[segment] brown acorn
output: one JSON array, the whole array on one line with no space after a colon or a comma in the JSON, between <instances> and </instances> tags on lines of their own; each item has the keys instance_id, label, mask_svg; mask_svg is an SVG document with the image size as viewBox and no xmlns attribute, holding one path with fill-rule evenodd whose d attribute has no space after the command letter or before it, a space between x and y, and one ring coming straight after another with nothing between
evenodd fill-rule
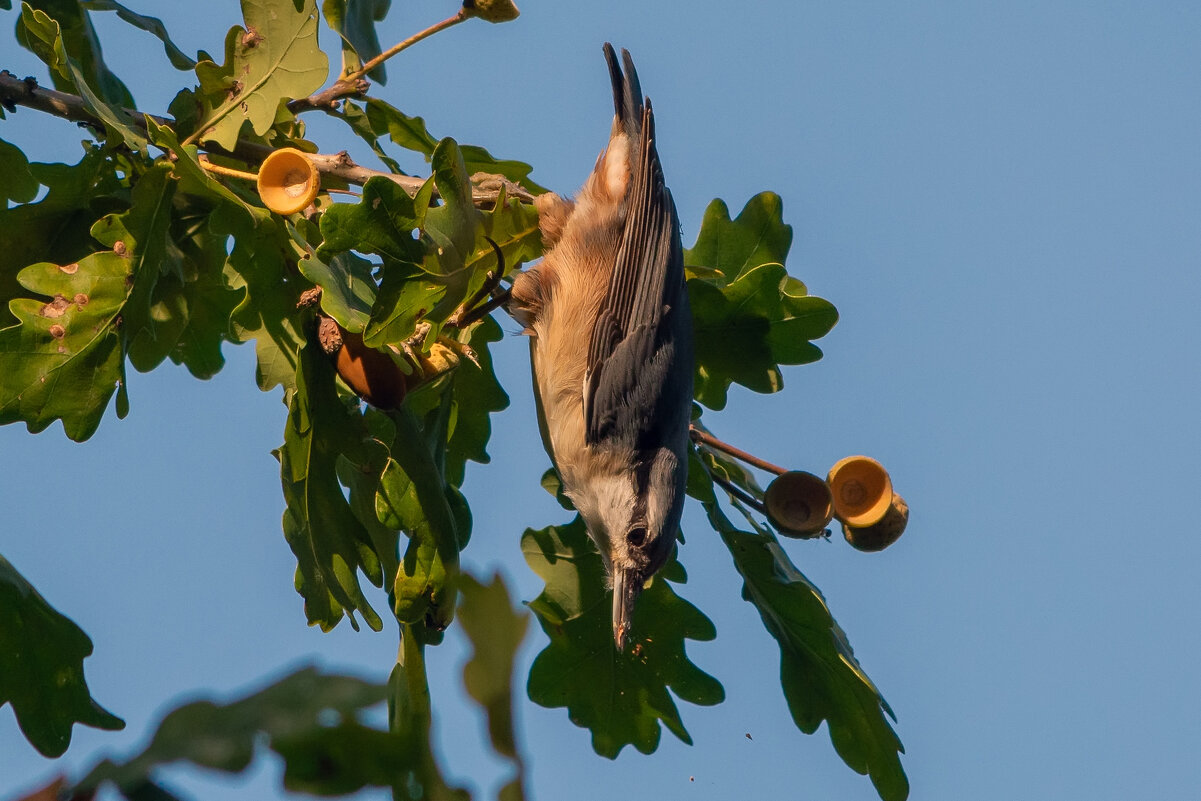
<instances>
[{"instance_id":1,"label":"brown acorn","mask_svg":"<svg viewBox=\"0 0 1201 801\"><path fill-rule=\"evenodd\" d=\"M321 316L318 331L319 341L324 350L335 357L335 368L340 378L362 399L379 409L394 409L399 407L405 398L406 390L405 377L401 369L389 355L365 344L360 334L349 332L342 328L332 318Z\"/></svg>"},{"instance_id":2,"label":"brown acorn","mask_svg":"<svg viewBox=\"0 0 1201 801\"><path fill-rule=\"evenodd\" d=\"M889 507L882 519L874 524L864 527L853 527L844 523L842 527L845 539L857 550L868 552L880 551L895 542L905 530L909 516L908 506L902 497L894 494Z\"/></svg>"},{"instance_id":3,"label":"brown acorn","mask_svg":"<svg viewBox=\"0 0 1201 801\"><path fill-rule=\"evenodd\" d=\"M827 483L817 476L803 471L789 471L778 476L769 484L764 495L764 505L769 519L782 535L797 538L811 538L820 534L831 521L833 516L831 491Z\"/></svg>"}]
</instances>

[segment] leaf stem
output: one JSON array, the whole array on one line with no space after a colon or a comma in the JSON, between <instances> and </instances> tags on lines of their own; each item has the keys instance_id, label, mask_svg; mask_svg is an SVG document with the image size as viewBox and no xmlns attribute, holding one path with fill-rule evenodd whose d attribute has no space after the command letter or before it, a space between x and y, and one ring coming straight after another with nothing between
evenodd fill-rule
<instances>
[{"instance_id":1,"label":"leaf stem","mask_svg":"<svg viewBox=\"0 0 1201 801\"><path fill-rule=\"evenodd\" d=\"M710 478L724 489L731 495L754 509L760 513L765 515L767 514L765 505L728 480L709 469Z\"/></svg>"},{"instance_id":2,"label":"leaf stem","mask_svg":"<svg viewBox=\"0 0 1201 801\"><path fill-rule=\"evenodd\" d=\"M456 14L413 35L371 59L354 72L344 77L339 81L354 82L385 61L422 40L469 18L466 8L461 8Z\"/></svg>"},{"instance_id":3,"label":"leaf stem","mask_svg":"<svg viewBox=\"0 0 1201 801\"><path fill-rule=\"evenodd\" d=\"M212 163L206 156L200 155L198 159L200 166L207 171L220 175L252 181L257 181L257 174L238 170L226 167Z\"/></svg>"},{"instance_id":4,"label":"leaf stem","mask_svg":"<svg viewBox=\"0 0 1201 801\"><path fill-rule=\"evenodd\" d=\"M693 424L690 428L690 436L694 442L701 442L762 470L778 475L785 473L786 469L766 461L725 442Z\"/></svg>"}]
</instances>

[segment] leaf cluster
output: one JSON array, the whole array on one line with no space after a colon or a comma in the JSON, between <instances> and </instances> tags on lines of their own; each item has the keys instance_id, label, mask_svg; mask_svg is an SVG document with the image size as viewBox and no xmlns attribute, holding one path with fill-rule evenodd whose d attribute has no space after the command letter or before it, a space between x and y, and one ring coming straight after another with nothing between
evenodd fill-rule
<instances>
[{"instance_id":1,"label":"leaf cluster","mask_svg":"<svg viewBox=\"0 0 1201 801\"><path fill-rule=\"evenodd\" d=\"M343 619L379 630L389 613L402 630L401 656L386 685L303 670L233 703L195 702L168 714L147 750L125 761L102 763L77 786L81 794L109 781L128 797L168 797L151 772L180 759L226 772L246 768L260 740L285 760L288 788L327 795L387 786L397 798L465 798L443 777L429 742L432 709L423 658L457 616L475 650L463 673L467 691L484 712L492 745L514 768L502 798L523 798L525 775L511 708L513 666L529 622L498 578L483 584L458 568L473 527L470 504L461 491L468 462L487 463L492 415L509 404L488 352L503 336L492 316L473 313L502 291L513 270L542 252L530 165L429 134L425 121L345 83L383 50L375 26L389 11L389 0L242 0L243 24L230 28L220 55L182 53L159 21L108 0L27 0L17 13L17 41L43 60L54 88L74 96L92 135L76 164L30 163L17 145L0 139L3 205L0 220L0 423L22 422L35 434L60 420L67 437L84 441L96 431L113 397L118 418L130 412L126 368L148 372L170 359L203 380L222 369L224 345L254 342L259 388L281 391L288 415L278 456L285 507L281 528L297 562L295 581L308 623L329 631ZM686 644L717 637L711 620L681 595L687 572L675 559L645 588L636 611L632 646L620 654L612 646L604 565L578 518L523 533L521 551L546 588L528 604L547 640L530 669L525 692L538 705L566 708L570 721L589 730L595 752L613 759L627 745L651 754L665 729L691 743L676 698L704 707L724 700L722 684L691 661ZM689 494L703 504L770 636L781 645L781 691L799 730L810 734L825 720L838 754L891 801L908 795L890 709L859 665L818 590L796 569L766 523L714 480L761 501L754 475L717 452L698 446L690 457ZM754 196L733 220L722 200L709 204L695 245L684 253L694 322L696 417L727 406L731 384L772 393L783 388L781 366L815 361L838 313L784 268L792 236L777 195ZM122 723L90 698L81 668L92 643L0 558L0 652L20 657L0 672L0 703L11 702L28 737L45 754L63 753L74 722L111 729ZM275 215L233 171L252 172L270 149L286 146L316 154L301 115L318 109L340 120L379 157L387 173L327 168L318 200L300 215ZM190 78L162 119L137 112L130 90L106 67L90 14L108 12L160 40L169 63ZM395 367L408 395L395 409L364 404L317 331L324 319ZM498 21L515 16L511 3L477 0L459 14ZM342 67L333 77L318 38L322 18L336 35ZM421 155L430 175L403 181L395 148ZM363 710L388 700L387 731L363 723ZM312 100L326 84L347 98L339 107ZM542 483L569 509L552 469ZM731 505L746 516L750 530L739 529L725 514ZM349 202L333 202L339 190L357 195ZM382 63L367 74L382 85Z\"/></svg>"}]
</instances>

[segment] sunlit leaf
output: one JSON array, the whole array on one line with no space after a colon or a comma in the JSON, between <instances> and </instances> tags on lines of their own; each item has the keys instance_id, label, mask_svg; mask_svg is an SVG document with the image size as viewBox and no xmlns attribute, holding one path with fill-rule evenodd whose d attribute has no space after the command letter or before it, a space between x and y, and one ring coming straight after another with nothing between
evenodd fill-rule
<instances>
[{"instance_id":1,"label":"sunlit leaf","mask_svg":"<svg viewBox=\"0 0 1201 801\"><path fill-rule=\"evenodd\" d=\"M422 117L408 115L384 101L373 97L366 100L366 112L369 123L376 136L387 135L392 142L402 148L419 153L431 160L440 139L430 134ZM514 160L495 159L485 148L472 145L459 145L468 176L480 172L499 175L521 185L536 195L547 191L528 177L533 168L528 164Z\"/></svg>"},{"instance_id":2,"label":"sunlit leaf","mask_svg":"<svg viewBox=\"0 0 1201 801\"><path fill-rule=\"evenodd\" d=\"M722 685L690 661L684 651L685 639L712 640L716 635L713 625L696 607L679 597L664 578L671 573L670 564L646 588L636 603L630 643L622 654L614 646L611 619L611 599L601 558L588 538L582 520L577 516L570 525L525 531L521 545L528 564L547 584L541 595L529 604L551 642L534 660L526 689L532 701L546 707L566 707L573 723L591 730L593 750L612 759L629 743L645 754L657 749L661 723L684 742L691 743L671 694L698 705L713 705L725 699Z\"/></svg>"},{"instance_id":3,"label":"sunlit leaf","mask_svg":"<svg viewBox=\"0 0 1201 801\"><path fill-rule=\"evenodd\" d=\"M812 362L821 357L821 351L809 341L824 336L837 321L837 312L828 301L804 294L804 285L788 276L781 264L772 263L749 268L728 284L720 285L696 278L687 281L692 310L696 367L694 382L696 400L717 411L725 407L728 386L735 382L758 392L776 392L784 385L778 365Z\"/></svg>"},{"instance_id":4,"label":"sunlit leaf","mask_svg":"<svg viewBox=\"0 0 1201 801\"><path fill-rule=\"evenodd\" d=\"M226 149L233 148L244 122L248 122L254 134L262 136L276 123L281 103L294 98L305 97L320 88L328 73L328 60L317 44L317 12L315 0L241 0L245 28L234 28L227 40L227 61L220 69L210 61L197 64L197 75L211 98L214 81L218 91L224 91L226 99L205 113L200 133L200 139L216 142Z\"/></svg>"},{"instance_id":5,"label":"sunlit leaf","mask_svg":"<svg viewBox=\"0 0 1201 801\"><path fill-rule=\"evenodd\" d=\"M338 322L345 330L360 334L367 324L377 292L377 285L372 275L375 265L351 252L342 252L324 260L317 258L300 261L300 270L306 278L322 289L321 307L324 312Z\"/></svg>"},{"instance_id":6,"label":"sunlit leaf","mask_svg":"<svg viewBox=\"0 0 1201 801\"><path fill-rule=\"evenodd\" d=\"M0 705L11 703L18 723L29 742L46 757L59 757L69 746L73 726L77 723L108 730L122 730L124 722L107 711L91 698L83 673L83 660L92 653L92 642L78 626L51 607L4 557L0 555Z\"/></svg>"},{"instance_id":7,"label":"sunlit leaf","mask_svg":"<svg viewBox=\"0 0 1201 801\"><path fill-rule=\"evenodd\" d=\"M509 398L494 373L489 344L503 340L503 331L493 318L489 317L472 327L466 338L466 344L473 349L479 366L467 359L461 359L453 377L452 398L455 414L447 448L446 471L448 481L457 486L462 484L467 460L486 464L491 460L486 449L491 433L490 415L508 408Z\"/></svg>"},{"instance_id":8,"label":"sunlit leaf","mask_svg":"<svg viewBox=\"0 0 1201 801\"><path fill-rule=\"evenodd\" d=\"M707 207L695 245L684 252L685 264L720 271L723 281L732 281L748 270L763 264L772 263L784 264L792 241L792 227L782 222L782 200L774 192L763 192L751 198L736 218L731 222L728 208L722 200L714 199Z\"/></svg>"},{"instance_id":9,"label":"sunlit leaf","mask_svg":"<svg viewBox=\"0 0 1201 801\"><path fill-rule=\"evenodd\" d=\"M429 204L431 187L414 197L409 195L397 184L383 177L372 177L364 186L359 202L355 204L337 204L326 210L321 219L321 234L324 241L318 251L318 257L327 258L337 253L352 250L365 254L376 254L394 262L416 265L421 262L423 250L415 232L423 225Z\"/></svg>"},{"instance_id":10,"label":"sunlit leaf","mask_svg":"<svg viewBox=\"0 0 1201 801\"><path fill-rule=\"evenodd\" d=\"M143 330L153 331L150 297L163 270L178 270L178 249L168 240L170 196L173 190L166 167L156 167L146 173L134 188L130 211L106 216L93 225L90 236L111 248L68 264L39 263L22 270L17 279L27 289L47 299L17 298L8 307L21 324L0 331L0 423L24 420L31 431L38 432L60 417L70 438L83 441L94 433L109 399L119 388L117 412L123 418L128 405L124 387L124 356L128 339Z\"/></svg>"}]
</instances>

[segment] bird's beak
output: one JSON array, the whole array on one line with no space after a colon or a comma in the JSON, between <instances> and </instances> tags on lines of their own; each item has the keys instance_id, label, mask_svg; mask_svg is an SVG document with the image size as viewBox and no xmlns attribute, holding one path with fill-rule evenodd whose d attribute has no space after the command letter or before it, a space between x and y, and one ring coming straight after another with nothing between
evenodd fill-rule
<instances>
[{"instance_id":1,"label":"bird's beak","mask_svg":"<svg viewBox=\"0 0 1201 801\"><path fill-rule=\"evenodd\" d=\"M628 638L635 601L642 588L642 584L635 575L632 575L623 568L613 567L613 595L612 622L615 643L618 651L623 651Z\"/></svg>"}]
</instances>

